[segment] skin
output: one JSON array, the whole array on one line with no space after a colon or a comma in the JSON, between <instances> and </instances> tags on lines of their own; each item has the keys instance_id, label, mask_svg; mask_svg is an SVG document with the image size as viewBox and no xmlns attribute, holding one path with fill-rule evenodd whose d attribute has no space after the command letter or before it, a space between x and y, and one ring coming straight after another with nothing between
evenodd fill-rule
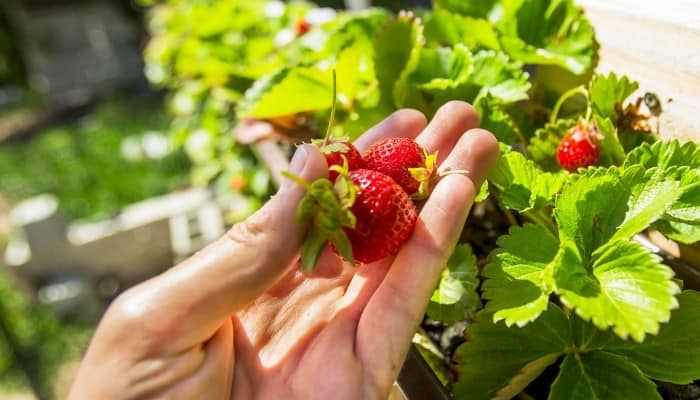
<instances>
[{"instance_id":1,"label":"skin","mask_svg":"<svg viewBox=\"0 0 700 400\"><path fill-rule=\"evenodd\" d=\"M303 273L298 266L298 254L306 227L295 223L295 208L304 193L302 188L288 180L263 208L243 222L233 226L226 235L187 260L164 273L126 291L109 308L96 331L70 392L69 399L226 399L386 399L397 376L433 290L461 232L477 189L499 154L495 137L478 127L478 115L469 104L455 101L445 104L428 125L420 111L400 110L361 136L355 143L361 152L380 138L401 135L414 138L431 152L439 151L439 170L468 170L467 175L448 175L441 179L422 207L413 235L395 257L353 268L326 249L314 274ZM327 175L324 157L311 146L301 146L292 160L291 171L308 181Z\"/></svg>"}]
</instances>

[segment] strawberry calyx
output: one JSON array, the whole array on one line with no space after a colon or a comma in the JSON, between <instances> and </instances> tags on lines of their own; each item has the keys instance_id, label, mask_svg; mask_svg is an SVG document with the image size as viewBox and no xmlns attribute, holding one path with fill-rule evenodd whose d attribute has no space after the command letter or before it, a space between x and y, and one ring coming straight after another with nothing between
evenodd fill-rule
<instances>
[{"instance_id":1,"label":"strawberry calyx","mask_svg":"<svg viewBox=\"0 0 700 400\"><path fill-rule=\"evenodd\" d=\"M424 166L411 168L407 168L409 172L414 179L420 183L417 191L409 196L415 201L419 201L427 198L438 176L436 167L437 165L437 152L429 154L427 150L423 147L424 157Z\"/></svg>"},{"instance_id":2,"label":"strawberry calyx","mask_svg":"<svg viewBox=\"0 0 700 400\"><path fill-rule=\"evenodd\" d=\"M305 271L313 271L328 240L333 244L343 258L355 265L350 241L343 228L355 229L357 219L350 209L355 202L358 189L348 176L347 158L342 166L336 165L329 168L339 175L334 184L328 178L319 178L310 184L299 177L288 172L283 172L284 176L305 188L306 193L300 202L296 212L296 219L300 224L311 223L301 248L301 264Z\"/></svg>"},{"instance_id":3,"label":"strawberry calyx","mask_svg":"<svg viewBox=\"0 0 700 400\"><path fill-rule=\"evenodd\" d=\"M334 153L346 153L350 151L350 147L347 143L350 138L344 137L340 138L336 138L330 139L327 134L327 137L323 139L312 139L311 144L318 148L320 152L324 155Z\"/></svg>"}]
</instances>

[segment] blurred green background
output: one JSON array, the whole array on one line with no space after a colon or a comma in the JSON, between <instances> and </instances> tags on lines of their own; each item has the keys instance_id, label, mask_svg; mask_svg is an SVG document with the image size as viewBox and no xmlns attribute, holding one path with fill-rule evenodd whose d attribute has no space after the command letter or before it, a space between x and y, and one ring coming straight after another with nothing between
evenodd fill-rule
<instances>
[{"instance_id":1,"label":"blurred green background","mask_svg":"<svg viewBox=\"0 0 700 400\"><path fill-rule=\"evenodd\" d=\"M67 391L78 362L106 305L128 286L157 273L210 240L212 235L255 210L274 189L270 178L249 149L236 146L229 133L233 122L230 93L223 88L208 99L198 96L211 89L181 82L169 86L152 75L159 62L146 59L159 49L147 46L161 27L154 26L176 8L207 4L213 7L226 2L186 0L153 1L3 0L0 4L0 399L62 398ZM299 16L312 7L308 2L287 6L288 15L281 20L284 26L255 26L232 47L247 46L246 38L281 29L291 29ZM150 268L132 272L110 266L104 247L151 262ZM215 36L204 35L184 61L186 69L199 67L197 56ZM181 244L171 231L177 222L189 230L186 246ZM223 213L214 223L191 210L215 208ZM374 1L376 5L395 10L421 2ZM168 247L161 256L142 250L160 241ZM173 194L182 196L133 210L135 204L151 199L170 199ZM260 18L261 1L242 6ZM344 8L344 1L318 1L319 6ZM168 26L160 38L165 37L184 28ZM135 227L147 226L143 237ZM175 86L183 89L173 95L169 91ZM232 8L236 18L245 13ZM207 195L192 189L205 187ZM121 247L122 240L131 240L127 247ZM215 21L204 25L215 30Z\"/></svg>"}]
</instances>

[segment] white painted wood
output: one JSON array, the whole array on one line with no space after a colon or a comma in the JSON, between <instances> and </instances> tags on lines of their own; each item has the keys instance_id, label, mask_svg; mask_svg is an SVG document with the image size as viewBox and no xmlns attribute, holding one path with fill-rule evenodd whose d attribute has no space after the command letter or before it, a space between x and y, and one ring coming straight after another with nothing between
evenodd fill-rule
<instances>
[{"instance_id":1,"label":"white painted wood","mask_svg":"<svg viewBox=\"0 0 700 400\"><path fill-rule=\"evenodd\" d=\"M666 139L675 137L684 140L700 140L700 0L668 0L663 2L647 0L577 0L594 26L600 46L600 60L598 71L603 72L614 71L625 74L640 82L640 94L649 91L659 95L664 109L660 119L660 136Z\"/></svg>"}]
</instances>

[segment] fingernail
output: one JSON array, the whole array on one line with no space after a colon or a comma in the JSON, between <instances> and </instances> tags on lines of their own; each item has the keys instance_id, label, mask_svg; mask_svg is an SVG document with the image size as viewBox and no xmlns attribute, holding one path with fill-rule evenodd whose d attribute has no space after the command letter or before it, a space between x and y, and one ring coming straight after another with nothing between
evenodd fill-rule
<instances>
[{"instance_id":1,"label":"fingernail","mask_svg":"<svg viewBox=\"0 0 700 400\"><path fill-rule=\"evenodd\" d=\"M289 172L295 175L299 176L302 172L308 158L308 150L303 145L298 147L294 154L290 163ZM282 192L290 189L293 187L294 183L291 179L285 178L281 186L279 191Z\"/></svg>"},{"instance_id":2,"label":"fingernail","mask_svg":"<svg viewBox=\"0 0 700 400\"><path fill-rule=\"evenodd\" d=\"M290 172L297 175L301 173L306 162L308 157L308 152L305 145L303 145L298 147L290 163Z\"/></svg>"}]
</instances>

